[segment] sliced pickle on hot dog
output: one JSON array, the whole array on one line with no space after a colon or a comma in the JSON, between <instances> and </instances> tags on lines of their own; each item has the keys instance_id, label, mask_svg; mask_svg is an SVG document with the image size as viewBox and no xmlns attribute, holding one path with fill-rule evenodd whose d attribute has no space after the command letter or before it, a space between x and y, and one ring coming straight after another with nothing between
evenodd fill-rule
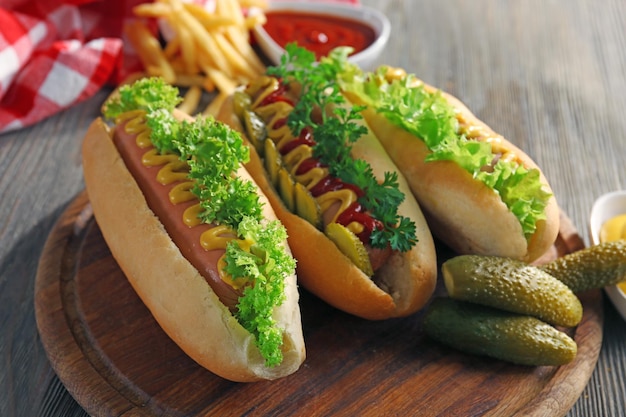
<instances>
[{"instance_id":1,"label":"sliced pickle on hot dog","mask_svg":"<svg viewBox=\"0 0 626 417\"><path fill-rule=\"evenodd\" d=\"M241 119L243 118L243 112L250 108L251 103L250 96L240 91L236 91L233 95L233 111L235 115Z\"/></svg>"},{"instance_id":2,"label":"sliced pickle on hot dog","mask_svg":"<svg viewBox=\"0 0 626 417\"><path fill-rule=\"evenodd\" d=\"M318 229L322 230L323 224L321 210L319 205L304 186L300 183L296 183L294 189L294 195L296 211L298 215L306 220Z\"/></svg>"},{"instance_id":3,"label":"sliced pickle on hot dog","mask_svg":"<svg viewBox=\"0 0 626 417\"><path fill-rule=\"evenodd\" d=\"M277 185L278 191L282 198L284 203L290 212L295 212L295 193L294 191L295 183L291 175L291 174L283 167L278 170L277 177Z\"/></svg>"},{"instance_id":4,"label":"sliced pickle on hot dog","mask_svg":"<svg viewBox=\"0 0 626 417\"><path fill-rule=\"evenodd\" d=\"M271 184L275 187L277 187L278 181L278 172L282 167L282 163L280 155L277 150L276 146L272 140L265 140L264 143L264 147L265 153L264 162L265 166L264 167L268 175Z\"/></svg>"},{"instance_id":5,"label":"sliced pickle on hot dog","mask_svg":"<svg viewBox=\"0 0 626 417\"><path fill-rule=\"evenodd\" d=\"M253 112L249 110L245 109L242 114L243 114L244 126L248 135L248 137L255 148L262 156L262 152L264 148L263 143L267 135L265 125L261 119Z\"/></svg>"},{"instance_id":6,"label":"sliced pickle on hot dog","mask_svg":"<svg viewBox=\"0 0 626 417\"><path fill-rule=\"evenodd\" d=\"M351 261L368 276L371 277L374 273L367 250L363 244L357 236L347 228L337 223L329 223L326 228L326 234Z\"/></svg>"}]
</instances>

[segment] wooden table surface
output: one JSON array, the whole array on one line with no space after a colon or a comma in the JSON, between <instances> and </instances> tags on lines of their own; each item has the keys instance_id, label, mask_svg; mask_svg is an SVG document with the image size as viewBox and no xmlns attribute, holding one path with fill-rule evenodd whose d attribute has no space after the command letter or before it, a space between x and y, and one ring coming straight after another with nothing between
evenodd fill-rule
<instances>
[{"instance_id":1,"label":"wooden table surface","mask_svg":"<svg viewBox=\"0 0 626 417\"><path fill-rule=\"evenodd\" d=\"M603 193L626 188L626 138L626 75L626 2L619 0L537 0L517 1L475 0L362 0L386 13L392 22L392 35L379 62L407 68L424 80L457 96L484 121L529 153L544 170L562 208L589 244L587 220L593 201ZM82 416L86 414L67 392L50 367L36 328L33 299L37 265L46 237L65 208L83 188L80 153L81 138L109 91L102 91L88 101L28 128L0 136L0 358L0 416ZM596 368L588 384L567 416L624 416L626 385L626 323L604 295L604 338Z\"/></svg>"}]
</instances>

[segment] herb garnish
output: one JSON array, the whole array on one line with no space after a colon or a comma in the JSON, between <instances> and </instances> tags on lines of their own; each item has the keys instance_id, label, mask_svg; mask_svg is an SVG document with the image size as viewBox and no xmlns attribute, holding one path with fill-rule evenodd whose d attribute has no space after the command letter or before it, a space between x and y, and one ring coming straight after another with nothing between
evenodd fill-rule
<instances>
[{"instance_id":1,"label":"herb garnish","mask_svg":"<svg viewBox=\"0 0 626 417\"><path fill-rule=\"evenodd\" d=\"M347 183L355 185L364 191L364 196L359 198L359 203L384 225L382 229L374 229L371 236L372 247L385 248L388 244L393 250L408 251L417 241L415 224L411 219L398 215L397 209L405 197L398 187L398 175L394 172L385 173L383 181L379 183L367 161L352 158L351 154L352 144L367 132L367 128L355 121L362 119L360 111L364 108L357 106L346 108L346 101L340 92L336 81L337 73L341 68L330 61L316 63L315 54L294 44L288 44L279 66L268 68L267 73L287 82L301 85L301 96L286 121L295 137L305 128L312 129L314 140L313 155L328 167L330 174ZM320 116L316 111L321 109L321 123L313 121L313 115ZM332 107L332 115L325 111Z\"/></svg>"}]
</instances>

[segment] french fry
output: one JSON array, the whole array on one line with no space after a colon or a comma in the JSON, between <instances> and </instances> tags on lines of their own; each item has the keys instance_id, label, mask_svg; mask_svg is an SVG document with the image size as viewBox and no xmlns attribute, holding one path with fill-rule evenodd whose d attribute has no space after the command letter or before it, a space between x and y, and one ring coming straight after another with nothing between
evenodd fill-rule
<instances>
[{"instance_id":1,"label":"french fry","mask_svg":"<svg viewBox=\"0 0 626 417\"><path fill-rule=\"evenodd\" d=\"M227 40L223 35L218 33L214 35L215 42L222 52L227 58L232 65L234 70L245 76L249 78L254 78L258 73L254 69L249 66L245 60L237 51Z\"/></svg>"},{"instance_id":2,"label":"french fry","mask_svg":"<svg viewBox=\"0 0 626 417\"><path fill-rule=\"evenodd\" d=\"M184 96L183 101L179 104L177 108L182 111L188 114L193 114L198 107L202 94L202 89L198 86L191 86L188 90Z\"/></svg>"},{"instance_id":3,"label":"french fry","mask_svg":"<svg viewBox=\"0 0 626 417\"><path fill-rule=\"evenodd\" d=\"M234 44L234 46L239 52L251 68L254 74L261 74L266 70L264 65L254 51L247 38L243 36L241 31L230 29L226 32L229 40Z\"/></svg>"},{"instance_id":4,"label":"french fry","mask_svg":"<svg viewBox=\"0 0 626 417\"><path fill-rule=\"evenodd\" d=\"M194 3L184 3L183 6L190 13L204 26L207 31L218 30L218 29L237 24L236 20L229 16L224 16L217 13L213 14L209 12L203 7ZM218 5L221 2L217 2Z\"/></svg>"},{"instance_id":5,"label":"french fry","mask_svg":"<svg viewBox=\"0 0 626 417\"><path fill-rule=\"evenodd\" d=\"M155 0L133 7L136 16L148 19L158 19L167 26L160 26L166 41L164 45L141 23L132 23L127 29L128 37L143 63L147 75L163 77L167 83L189 88L180 107L184 111L189 112L194 111L200 101L199 92L218 92L217 96L204 110L204 114L214 114L221 102L240 85L265 72L265 66L250 44L249 29L255 25L264 23L265 17L262 11L267 5L265 0L215 0L215 10L210 11L199 5L185 0ZM249 16L245 16L242 10L245 6L261 9Z\"/></svg>"},{"instance_id":6,"label":"french fry","mask_svg":"<svg viewBox=\"0 0 626 417\"><path fill-rule=\"evenodd\" d=\"M268 5L267 1L265 0L239 0L238 2L241 8L248 8L255 7L263 10L267 9Z\"/></svg>"},{"instance_id":7,"label":"french fry","mask_svg":"<svg viewBox=\"0 0 626 417\"><path fill-rule=\"evenodd\" d=\"M264 25L267 21L267 17L263 14L252 14L254 15L250 15L246 16L245 21L245 27L249 30L253 28L258 25Z\"/></svg>"},{"instance_id":8,"label":"french fry","mask_svg":"<svg viewBox=\"0 0 626 417\"><path fill-rule=\"evenodd\" d=\"M133 45L137 51L140 59L150 75L157 75L162 77L166 82L171 83L175 82L176 76L170 64L164 55L162 50L158 41L141 21L136 20L125 24L125 31L129 40Z\"/></svg>"},{"instance_id":9,"label":"french fry","mask_svg":"<svg viewBox=\"0 0 626 417\"><path fill-rule=\"evenodd\" d=\"M203 115L216 117L225 100L230 96L222 92L220 92L206 107L202 112Z\"/></svg>"},{"instance_id":10,"label":"french fry","mask_svg":"<svg viewBox=\"0 0 626 417\"><path fill-rule=\"evenodd\" d=\"M219 91L224 93L231 94L237 88L237 84L232 78L228 76L218 69L210 66L202 66L202 63L201 66L207 75L215 85Z\"/></svg>"},{"instance_id":11,"label":"french fry","mask_svg":"<svg viewBox=\"0 0 626 417\"><path fill-rule=\"evenodd\" d=\"M195 43L196 42L191 32L184 26L181 26L176 28L178 35L182 60L184 64L185 68L185 72L188 74L196 74L199 70L199 66L197 65L197 61Z\"/></svg>"},{"instance_id":12,"label":"french fry","mask_svg":"<svg viewBox=\"0 0 626 417\"><path fill-rule=\"evenodd\" d=\"M164 54L168 60L173 60L177 54L181 52L180 36L175 36L168 42L163 50Z\"/></svg>"},{"instance_id":13,"label":"french fry","mask_svg":"<svg viewBox=\"0 0 626 417\"><path fill-rule=\"evenodd\" d=\"M176 20L179 25L185 25L195 38L196 38L199 49L202 50L211 56L218 69L227 73L230 73L230 65L223 55L216 53L219 49L211 33L206 31L202 25L183 7L181 2L174 0L168 0L170 3L175 13L172 15L172 19Z\"/></svg>"},{"instance_id":14,"label":"french fry","mask_svg":"<svg viewBox=\"0 0 626 417\"><path fill-rule=\"evenodd\" d=\"M166 16L171 12L171 8L166 4L157 2L158 3L143 3L133 7L133 13L138 17L161 18Z\"/></svg>"},{"instance_id":15,"label":"french fry","mask_svg":"<svg viewBox=\"0 0 626 417\"><path fill-rule=\"evenodd\" d=\"M241 11L241 4L236 0L223 0L217 2L230 15L237 21L238 27L231 26L226 29L226 33L228 38L240 52L257 74L264 72L265 68L263 64L250 45L249 30L256 24L261 24L265 22L266 18L259 8L251 16L246 18Z\"/></svg>"},{"instance_id":16,"label":"french fry","mask_svg":"<svg viewBox=\"0 0 626 417\"><path fill-rule=\"evenodd\" d=\"M206 91L211 92L215 91L217 87L216 86L212 79L207 75L204 78L202 85Z\"/></svg>"},{"instance_id":17,"label":"french fry","mask_svg":"<svg viewBox=\"0 0 626 417\"><path fill-rule=\"evenodd\" d=\"M181 73L177 73L177 77L175 83L175 85L183 87L201 86L204 90L210 91L212 90L207 89L205 85L206 76L200 73L192 75L185 74Z\"/></svg>"}]
</instances>

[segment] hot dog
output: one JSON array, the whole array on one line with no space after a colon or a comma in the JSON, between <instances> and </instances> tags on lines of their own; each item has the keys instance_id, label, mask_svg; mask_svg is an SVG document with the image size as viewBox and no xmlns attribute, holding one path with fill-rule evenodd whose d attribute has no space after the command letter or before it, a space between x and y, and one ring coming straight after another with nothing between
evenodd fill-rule
<instances>
[{"instance_id":1,"label":"hot dog","mask_svg":"<svg viewBox=\"0 0 626 417\"><path fill-rule=\"evenodd\" d=\"M338 309L366 319L377 320L410 315L423 307L433 294L437 277L436 254L433 239L422 213L405 180L355 109L350 108L340 95L325 88L326 80L318 76L324 69L313 65L314 58L293 68L275 67L226 100L216 117L242 132L251 144L251 161L245 166L269 198L278 216L288 230L290 246L298 262L297 269L299 284Z\"/></svg>"},{"instance_id":2,"label":"hot dog","mask_svg":"<svg viewBox=\"0 0 626 417\"><path fill-rule=\"evenodd\" d=\"M553 192L541 169L527 154L483 123L456 98L425 83L403 70L384 66L371 73L366 73L346 60L350 49L338 48L327 58L342 92L352 104L365 106L362 114L385 149L406 178L426 217L433 234L458 253L504 256L530 262L539 258L553 245L559 230L559 209Z\"/></svg>"},{"instance_id":3,"label":"hot dog","mask_svg":"<svg viewBox=\"0 0 626 417\"><path fill-rule=\"evenodd\" d=\"M238 133L210 118L189 119L176 114L178 91L157 78L146 78L119 89L119 95L111 98L104 106L104 117L115 122L110 128L101 117L95 120L85 136L82 149L85 184L95 218L111 251L130 283L164 331L196 362L223 378L242 382L279 378L297 371L305 357L295 273L295 263L287 243L285 229L276 218L269 202L241 164L247 160L248 152Z\"/></svg>"}]
</instances>

